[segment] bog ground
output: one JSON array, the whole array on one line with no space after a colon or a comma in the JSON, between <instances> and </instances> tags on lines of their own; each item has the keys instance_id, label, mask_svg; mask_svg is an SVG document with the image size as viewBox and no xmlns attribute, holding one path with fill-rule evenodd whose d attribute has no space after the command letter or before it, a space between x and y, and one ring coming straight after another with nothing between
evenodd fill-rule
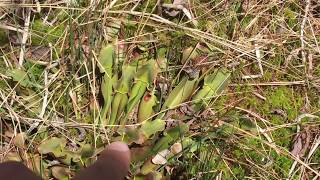
<instances>
[{"instance_id":1,"label":"bog ground","mask_svg":"<svg viewBox=\"0 0 320 180\"><path fill-rule=\"evenodd\" d=\"M129 179L241 179L320 179L320 173L320 53L320 4L315 0L232 0L133 0L129 1L119 0L106 1L100 0L77 1L73 0L42 0L15 2L5 0L0 2L0 118L1 140L0 157L1 161L13 160L22 162L45 179L69 179L80 169L92 164L105 145L114 141L124 141L129 144L133 156Z\"/></svg>"}]
</instances>

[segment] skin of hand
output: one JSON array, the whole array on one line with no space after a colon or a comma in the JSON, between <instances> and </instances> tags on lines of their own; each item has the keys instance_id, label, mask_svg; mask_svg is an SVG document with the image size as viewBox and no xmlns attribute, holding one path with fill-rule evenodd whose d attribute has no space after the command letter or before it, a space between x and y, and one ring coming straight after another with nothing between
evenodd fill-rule
<instances>
[{"instance_id":1,"label":"skin of hand","mask_svg":"<svg viewBox=\"0 0 320 180\"><path fill-rule=\"evenodd\" d=\"M88 167L80 171L73 179L76 180L120 180L124 179L127 175L129 170L130 164L130 151L128 147L125 143L119 142L114 142L107 146L107 147L100 155L95 163ZM4 179L7 180L40 180L41 178L35 174L20 162L15 162L10 162L0 163L0 180Z\"/></svg>"},{"instance_id":2,"label":"skin of hand","mask_svg":"<svg viewBox=\"0 0 320 180\"><path fill-rule=\"evenodd\" d=\"M106 180L110 179L115 180L122 180L127 175L130 165L130 151L127 145L121 142L114 142L107 146L107 148L102 152L98 158L98 159L94 164L83 170L78 174L75 176L74 180Z\"/></svg>"},{"instance_id":3,"label":"skin of hand","mask_svg":"<svg viewBox=\"0 0 320 180\"><path fill-rule=\"evenodd\" d=\"M7 180L41 180L41 178L35 174L24 165L20 162L12 161L8 161L10 162L5 162L0 164L0 179Z\"/></svg>"}]
</instances>

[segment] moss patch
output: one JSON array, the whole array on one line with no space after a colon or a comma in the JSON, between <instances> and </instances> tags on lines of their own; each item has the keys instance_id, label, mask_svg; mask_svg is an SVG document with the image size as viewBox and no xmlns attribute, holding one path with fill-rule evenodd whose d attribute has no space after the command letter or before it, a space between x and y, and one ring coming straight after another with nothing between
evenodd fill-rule
<instances>
[{"instance_id":1,"label":"moss patch","mask_svg":"<svg viewBox=\"0 0 320 180\"><path fill-rule=\"evenodd\" d=\"M34 45L47 45L50 43L55 44L59 38L61 38L65 29L66 28L64 24L60 24L56 26L50 26L43 23L43 21L38 19L39 20L35 20L32 25L32 31L33 33L31 37L32 43Z\"/></svg>"}]
</instances>

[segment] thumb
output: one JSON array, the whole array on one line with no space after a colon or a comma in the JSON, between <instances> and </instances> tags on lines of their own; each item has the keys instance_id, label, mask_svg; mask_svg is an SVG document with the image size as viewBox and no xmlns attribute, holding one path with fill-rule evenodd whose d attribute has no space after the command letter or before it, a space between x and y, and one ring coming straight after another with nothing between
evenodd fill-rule
<instances>
[{"instance_id":1,"label":"thumb","mask_svg":"<svg viewBox=\"0 0 320 180\"><path fill-rule=\"evenodd\" d=\"M127 145L121 142L114 142L107 146L107 148L102 152L98 158L98 159L94 164L83 170L78 174L75 176L74 180L104 180L108 179L121 180L128 174L128 172L130 165L130 151Z\"/></svg>"}]
</instances>

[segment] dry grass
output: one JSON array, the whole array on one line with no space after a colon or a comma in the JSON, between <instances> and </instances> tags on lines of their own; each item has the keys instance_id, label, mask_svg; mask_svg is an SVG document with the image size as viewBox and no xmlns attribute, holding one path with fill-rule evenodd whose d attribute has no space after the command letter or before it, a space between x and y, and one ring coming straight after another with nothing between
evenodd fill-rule
<instances>
[{"instance_id":1,"label":"dry grass","mask_svg":"<svg viewBox=\"0 0 320 180\"><path fill-rule=\"evenodd\" d=\"M232 79L227 89L218 97L213 99L210 108L206 108L207 115L200 116L191 122L191 131L184 136L191 138L195 143L196 150L191 152L186 149L181 158L173 158L166 167L159 167L158 171L163 175L180 176L184 178L249 179L289 178L296 179L318 179L320 175L319 169L320 143L319 121L320 107L319 91L320 85L320 50L319 46L320 32L320 7L315 0L268 1L246 0L230 2L223 0L206 1L188 0L184 6L161 5L160 1L88 1L79 3L75 1L42 1L15 3L8 1L0 2L0 80L1 160L19 159L45 177L52 176L49 170L38 171L40 166L51 168L55 162L76 170L87 163L69 164L38 155L37 148L42 141L51 137L63 137L68 140L67 149L72 152L77 150L84 144L89 144L98 149L107 143L122 137L110 130L116 125L97 126L97 118L102 104L100 88L101 76L97 69L98 54L103 45L111 42L125 46L124 57L130 60L138 47L154 58L155 50L162 48L167 49L167 67L160 74L157 80L167 82L168 90L175 86L183 69L191 65L180 63L182 51L188 47L205 46L210 50L205 54L207 60L196 65L210 69L224 67L232 72ZM23 69L26 73L16 80L7 71L13 69ZM182 11L176 17L169 16L166 7L175 8ZM137 174L143 161L133 163L132 177ZM133 121L126 124L128 128L137 127L142 124ZM298 155L292 150L301 146ZM191 103L188 101L178 106L184 106ZM167 92L160 92L161 96L166 96ZM164 119L168 124L173 119Z\"/></svg>"}]
</instances>

